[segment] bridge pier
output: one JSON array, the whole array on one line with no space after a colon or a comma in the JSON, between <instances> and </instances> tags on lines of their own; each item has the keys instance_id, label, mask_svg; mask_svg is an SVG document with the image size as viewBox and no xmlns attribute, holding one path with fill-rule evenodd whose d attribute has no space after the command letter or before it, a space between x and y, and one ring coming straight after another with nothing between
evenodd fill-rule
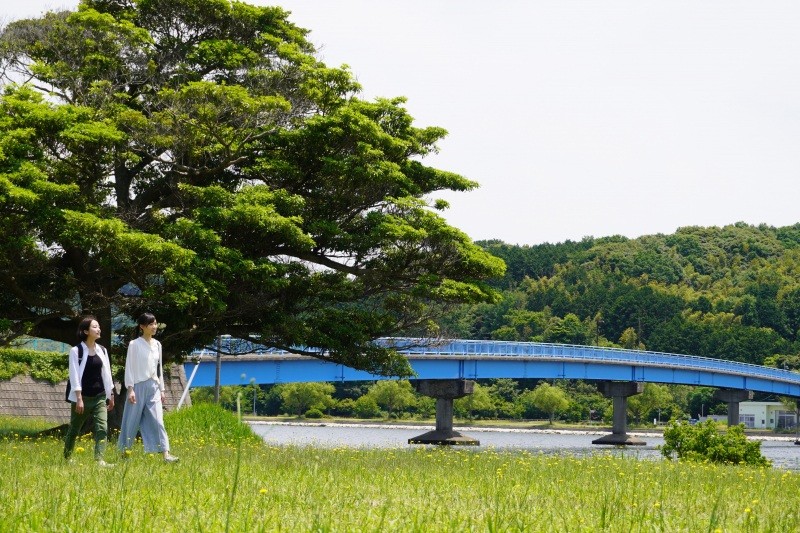
<instances>
[{"instance_id":1,"label":"bridge pier","mask_svg":"<svg viewBox=\"0 0 800 533\"><path fill-rule=\"evenodd\" d=\"M429 380L424 379L411 381L415 390L421 394L436 398L436 429L408 440L409 444L467 445L480 445L478 440L453 430L453 400L473 393L475 381L460 379Z\"/></svg>"},{"instance_id":2,"label":"bridge pier","mask_svg":"<svg viewBox=\"0 0 800 533\"><path fill-rule=\"evenodd\" d=\"M727 403L728 411L728 425L729 427L737 425L740 423L739 404L742 401L753 399L753 392L748 390L730 389L717 389L714 393L714 398Z\"/></svg>"},{"instance_id":3,"label":"bridge pier","mask_svg":"<svg viewBox=\"0 0 800 533\"><path fill-rule=\"evenodd\" d=\"M615 445L642 445L646 444L644 441L627 434L627 397L643 392L644 387L644 383L640 382L626 382L604 381L599 384L599 389L605 396L613 399L613 416L612 433L599 438L592 441L592 444Z\"/></svg>"}]
</instances>

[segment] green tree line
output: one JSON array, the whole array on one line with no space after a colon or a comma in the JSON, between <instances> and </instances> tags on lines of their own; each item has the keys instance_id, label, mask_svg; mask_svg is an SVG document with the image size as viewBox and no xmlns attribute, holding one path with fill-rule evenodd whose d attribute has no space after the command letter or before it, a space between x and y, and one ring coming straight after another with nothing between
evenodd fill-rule
<instances>
[{"instance_id":1,"label":"green tree line","mask_svg":"<svg viewBox=\"0 0 800 533\"><path fill-rule=\"evenodd\" d=\"M581 241L518 247L498 241L478 242L484 249L504 260L508 266L505 276L494 283L503 295L500 304L465 305L442 320L442 328L453 338L494 339L613 346L710 357L793 369L799 367L800 327L800 224L779 228L738 223L722 227L685 227L670 235L653 235L632 239L621 237L587 238Z\"/></svg>"},{"instance_id":2,"label":"green tree line","mask_svg":"<svg viewBox=\"0 0 800 533\"><path fill-rule=\"evenodd\" d=\"M337 417L368 419L429 420L435 416L435 399L416 393L408 380L384 380L375 382L329 383L321 382L257 385L223 386L220 390L220 405L234 411L239 400L245 414L260 416L285 416L310 418ZM517 380L502 378L476 382L474 393L454 401L454 416L466 420L544 420L551 424L557 422L580 424L609 423L613 415L611 400L600 394L592 383L580 381ZM693 418L703 414L724 413L725 405L713 399L713 388L651 384L646 384L642 394L629 398L628 414L632 422L643 425ZM192 401L196 403L210 403L214 401L213 387L203 387L192 390Z\"/></svg>"}]
</instances>

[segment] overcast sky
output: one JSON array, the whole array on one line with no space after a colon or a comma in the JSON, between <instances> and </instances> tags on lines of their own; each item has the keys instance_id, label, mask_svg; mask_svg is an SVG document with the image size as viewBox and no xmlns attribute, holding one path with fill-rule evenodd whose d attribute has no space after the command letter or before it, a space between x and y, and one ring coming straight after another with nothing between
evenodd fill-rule
<instances>
[{"instance_id":1,"label":"overcast sky","mask_svg":"<svg viewBox=\"0 0 800 533\"><path fill-rule=\"evenodd\" d=\"M671 233L683 225L719 226L740 221L782 226L800 223L800 2L757 1L554 1L321 0L252 1L253 4L280 4L292 13L290 20L307 29L323 60L332 67L347 63L364 88L364 98L407 96L407 107L419 126L441 126L450 131L437 154L425 163L462 174L482 185L473 192L439 195L452 203L444 217L475 239L497 238L513 244L534 244L619 234L631 237L656 233ZM46 8L75 7L78 0L2 0L5 20L38 15Z\"/></svg>"}]
</instances>

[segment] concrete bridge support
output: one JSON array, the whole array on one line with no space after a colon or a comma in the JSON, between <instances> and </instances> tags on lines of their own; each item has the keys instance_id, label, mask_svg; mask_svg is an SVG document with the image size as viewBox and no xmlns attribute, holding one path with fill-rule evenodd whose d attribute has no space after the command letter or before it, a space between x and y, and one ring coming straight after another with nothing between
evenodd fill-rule
<instances>
[{"instance_id":1,"label":"concrete bridge support","mask_svg":"<svg viewBox=\"0 0 800 533\"><path fill-rule=\"evenodd\" d=\"M436 398L436 429L408 440L408 444L468 445L480 445L478 440L453 430L453 400L473 393L475 381L460 379L431 380L416 380L412 382L417 392L424 395Z\"/></svg>"},{"instance_id":2,"label":"concrete bridge support","mask_svg":"<svg viewBox=\"0 0 800 533\"><path fill-rule=\"evenodd\" d=\"M714 398L717 400L726 402L728 409L728 427L740 424L739 403L742 401L753 399L753 391L734 389L717 389L714 394Z\"/></svg>"},{"instance_id":3,"label":"concrete bridge support","mask_svg":"<svg viewBox=\"0 0 800 533\"><path fill-rule=\"evenodd\" d=\"M644 387L644 383L640 382L624 382L604 381L599 384L599 389L605 396L613 399L613 416L612 433L592 441L593 444L614 445L643 445L647 443L635 437L628 435L626 431L627 425L627 397L643 392Z\"/></svg>"}]
</instances>

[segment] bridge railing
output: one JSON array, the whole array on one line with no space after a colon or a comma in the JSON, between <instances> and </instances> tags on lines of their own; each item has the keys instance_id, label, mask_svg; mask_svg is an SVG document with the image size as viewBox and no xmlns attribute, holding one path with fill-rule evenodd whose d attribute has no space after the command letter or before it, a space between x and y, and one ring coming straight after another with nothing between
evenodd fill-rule
<instances>
[{"instance_id":1,"label":"bridge railing","mask_svg":"<svg viewBox=\"0 0 800 533\"><path fill-rule=\"evenodd\" d=\"M580 345L511 341L463 340L430 339L403 337L378 338L375 342L383 346L392 347L409 356L476 357L511 357L556 358L560 360L574 360L693 369L764 378L800 384L800 374L794 372L746 363L698 356L650 351ZM222 336L216 346L209 346L192 352L191 356L204 356L222 354L239 355L243 354L286 355L286 351L268 347L249 341Z\"/></svg>"},{"instance_id":2,"label":"bridge railing","mask_svg":"<svg viewBox=\"0 0 800 533\"><path fill-rule=\"evenodd\" d=\"M518 357L553 357L563 360L583 360L640 364L664 367L684 368L694 368L743 375L776 379L793 383L800 383L800 374L793 372L747 363L698 356L642 350L631 350L619 348L530 342L506 341L453 340L431 341L426 345L420 339L408 338L384 338L377 341L382 344L399 348L402 353L420 355Z\"/></svg>"}]
</instances>

